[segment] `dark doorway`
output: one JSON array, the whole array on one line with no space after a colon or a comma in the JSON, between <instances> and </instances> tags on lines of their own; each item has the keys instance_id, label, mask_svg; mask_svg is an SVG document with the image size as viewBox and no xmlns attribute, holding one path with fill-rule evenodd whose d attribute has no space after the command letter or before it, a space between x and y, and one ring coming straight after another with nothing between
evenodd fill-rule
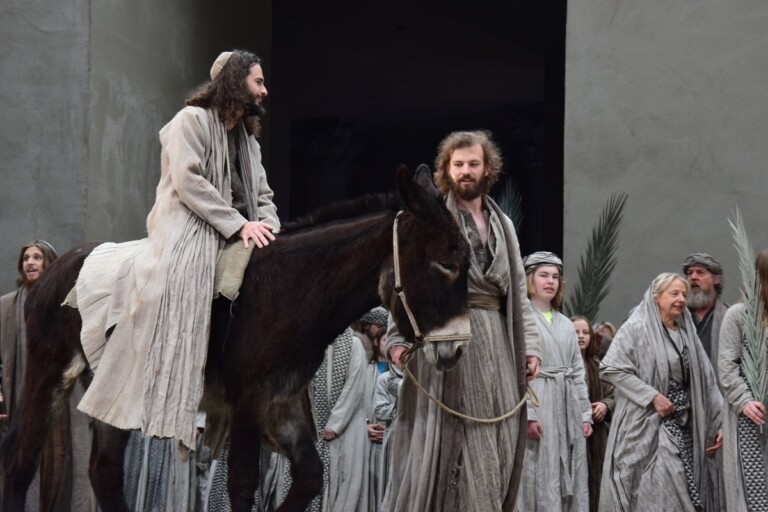
<instances>
[{"instance_id":1,"label":"dark doorway","mask_svg":"<svg viewBox=\"0 0 768 512\"><path fill-rule=\"evenodd\" d=\"M275 119L284 128L271 136L274 145L278 136L291 140L283 161L290 170L289 217L293 218L331 201L394 189L394 170L401 162L413 167L423 162L432 164L438 142L452 130L481 128L491 130L505 157L504 180L512 180L522 193L524 218L520 231L522 253L548 249L562 254L563 203L563 153L565 2L449 2L396 2L378 3L354 1L314 2L303 0L281 0L273 3L272 80L276 93L271 100Z\"/></svg>"}]
</instances>

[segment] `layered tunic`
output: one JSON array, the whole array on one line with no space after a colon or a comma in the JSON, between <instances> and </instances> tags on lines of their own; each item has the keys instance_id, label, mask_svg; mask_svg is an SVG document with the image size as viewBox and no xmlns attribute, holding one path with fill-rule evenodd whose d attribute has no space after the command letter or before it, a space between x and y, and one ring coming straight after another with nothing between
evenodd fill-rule
<instances>
[{"instance_id":1,"label":"layered tunic","mask_svg":"<svg viewBox=\"0 0 768 512\"><path fill-rule=\"evenodd\" d=\"M533 308L537 325L541 334L541 345L543 364L538 378L533 381L531 386L541 401L541 407L535 408L528 403L528 421L538 421L544 432L539 440L527 440L527 444L519 509L521 512L540 511L586 511L589 507L587 471L586 441L583 435L583 423L592 423L591 410L582 358L572 322L559 312L554 312L552 325L537 308Z\"/></svg>"},{"instance_id":2,"label":"layered tunic","mask_svg":"<svg viewBox=\"0 0 768 512\"><path fill-rule=\"evenodd\" d=\"M444 412L417 389L411 379L406 378L402 384L396 420L393 427L392 478L384 502L384 510L395 512L430 511L511 511L515 509L524 453L527 416L524 409L518 414L500 423L488 425L465 421ZM484 207L488 217L489 234L487 244L483 245L471 217L461 215L454 197L450 194L446 204L457 220L472 249L469 276L469 294L496 299L501 310L469 306L472 340L455 367L447 372L436 371L419 350L409 364L409 370L428 391L454 410L480 418L494 418L513 410L526 391L525 355L541 357L538 332L527 296L525 278L516 235L512 223L489 197L484 197ZM409 345L392 324L387 336L387 354L393 345ZM486 307L492 300L483 300Z\"/></svg>"},{"instance_id":3,"label":"layered tunic","mask_svg":"<svg viewBox=\"0 0 768 512\"><path fill-rule=\"evenodd\" d=\"M380 491L381 485L381 465L382 443L375 443L369 440L367 444L368 454L368 469L367 473L368 477L367 489L368 501L368 512L378 512L383 495ZM387 424L375 417L375 395L377 391L377 382L381 374L380 373L377 362L369 362L366 368L364 404L365 416L368 424L380 424L385 425Z\"/></svg>"},{"instance_id":4,"label":"layered tunic","mask_svg":"<svg viewBox=\"0 0 768 512\"><path fill-rule=\"evenodd\" d=\"M743 354L745 349L744 343L745 305L737 304L728 309L723 320L719 338L720 345L719 362L720 381L725 399L723 422L724 445L723 449L724 473L729 476L725 481L726 504L728 512L742 512L764 510L768 509L768 482L765 477L768 472L768 429L763 425L763 434L753 422L744 416L742 411L748 402L756 400L741 368ZM766 402L767 397L762 397L759 401Z\"/></svg>"},{"instance_id":5,"label":"layered tunic","mask_svg":"<svg viewBox=\"0 0 768 512\"><path fill-rule=\"evenodd\" d=\"M88 361L95 374L93 382L79 406L80 410L97 419L122 429L141 429L146 436L178 438L188 449L195 446L195 416L201 396L210 324L210 310L213 294L215 265L220 249L248 220L261 220L277 230L279 223L261 160L259 145L240 122L229 135L214 111L188 106L181 111L160 132L162 167L155 203L147 219L147 239L121 244L101 244L86 260L77 282L77 305L83 320L81 337ZM228 136L236 136L237 165L245 193L247 220L232 204L231 174Z\"/></svg>"},{"instance_id":6,"label":"layered tunic","mask_svg":"<svg viewBox=\"0 0 768 512\"><path fill-rule=\"evenodd\" d=\"M692 317L699 338L705 351L710 359L712 366L717 369L719 357L719 338L721 327L725 314L728 309L728 305L723 302L719 296L715 302L711 310L699 322L692 311ZM716 377L719 383L719 376L716 370Z\"/></svg>"},{"instance_id":7,"label":"layered tunic","mask_svg":"<svg viewBox=\"0 0 768 512\"><path fill-rule=\"evenodd\" d=\"M643 300L620 329L601 364L601 378L615 386L615 405L606 452L600 498L600 511L657 510L694 511L692 485L705 511L719 511L719 499L711 485L717 480L711 460L705 454L705 449L712 445L720 429L722 400L711 364L697 337L690 313L686 310L677 323L678 339L674 341L661 321L658 307L649 288ZM683 415L663 419L651 403L660 392L674 403L682 390L687 394L687 411L677 408ZM680 430L690 439L690 446L681 441ZM690 473L686 471L685 460L691 460Z\"/></svg>"},{"instance_id":8,"label":"layered tunic","mask_svg":"<svg viewBox=\"0 0 768 512\"><path fill-rule=\"evenodd\" d=\"M398 398L401 385L403 381L403 375L393 363L390 370L383 373L377 379L374 402L375 421L386 426L380 452L380 458L377 462L377 494L382 500L385 495L390 481L392 461L392 444L391 427L396 415ZM378 506L375 510L379 510Z\"/></svg>"}]
</instances>

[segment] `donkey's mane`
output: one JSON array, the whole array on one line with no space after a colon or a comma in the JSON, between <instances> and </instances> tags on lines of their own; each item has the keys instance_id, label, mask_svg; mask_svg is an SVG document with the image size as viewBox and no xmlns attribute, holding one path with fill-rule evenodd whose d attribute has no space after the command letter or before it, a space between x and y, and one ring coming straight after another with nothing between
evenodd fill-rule
<instances>
[{"instance_id":1,"label":"donkey's mane","mask_svg":"<svg viewBox=\"0 0 768 512\"><path fill-rule=\"evenodd\" d=\"M281 226L281 234L292 234L304 231L308 229L320 226L326 226L341 222L354 220L363 217L385 212L395 212L401 208L400 197L395 193L384 193L380 194L370 194L354 199L339 202L320 208L313 212Z\"/></svg>"}]
</instances>

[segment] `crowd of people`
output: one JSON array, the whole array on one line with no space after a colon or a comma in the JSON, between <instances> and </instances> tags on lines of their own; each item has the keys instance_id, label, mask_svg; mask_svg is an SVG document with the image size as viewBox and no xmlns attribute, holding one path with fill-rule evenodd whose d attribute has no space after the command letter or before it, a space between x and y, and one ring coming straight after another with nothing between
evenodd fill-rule
<instances>
[{"instance_id":1,"label":"crowd of people","mask_svg":"<svg viewBox=\"0 0 768 512\"><path fill-rule=\"evenodd\" d=\"M488 131L452 132L438 146L433 179L469 246L468 309L472 337L452 371L440 371L404 337L384 307L372 309L331 343L308 391L323 474L323 489L307 508L312 511L610 511L614 510L745 511L768 510L768 444L765 437L765 397L754 395L745 366L747 319L744 303L730 307L722 302L723 268L710 254L692 254L683 260L683 273L659 273L622 325L559 313L565 294L563 260L552 252L538 251L523 258L512 222L488 195L503 166L500 152ZM182 111L161 131L162 174L145 241L98 247L90 258L115 261L108 271L120 276L108 301L82 313L84 322L114 320L93 344L109 343L90 389L73 394L71 413L50 436L42 456L38 484L30 489L29 510L96 510L96 505L85 480L88 441L82 413L119 427L136 430L129 441L125 465L126 496L132 510L229 510L227 449L214 461L203 445L204 425L195 413L202 391L201 361L205 353L217 255L227 241L264 248L278 235L280 225L255 138L267 91L259 58L240 50L222 53L211 68L211 80L193 94ZM0 298L0 344L3 420L12 419L24 397L18 393L25 360L24 304L28 291L57 256L52 247L40 239L20 249L17 290ZM254 510L269 511L279 507L291 483L291 464L267 443L263 444ZM140 340L148 359L126 375L120 363L120 340ZM768 305L768 252L758 255L755 271ZM187 461L176 457L179 443L196 451Z\"/></svg>"}]
</instances>

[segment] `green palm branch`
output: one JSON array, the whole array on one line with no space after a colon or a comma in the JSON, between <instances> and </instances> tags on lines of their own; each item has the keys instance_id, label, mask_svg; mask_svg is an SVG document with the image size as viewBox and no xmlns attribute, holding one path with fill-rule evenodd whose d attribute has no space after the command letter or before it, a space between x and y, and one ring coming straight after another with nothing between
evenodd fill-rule
<instances>
[{"instance_id":1,"label":"green palm branch","mask_svg":"<svg viewBox=\"0 0 768 512\"><path fill-rule=\"evenodd\" d=\"M594 322L598 317L601 305L609 291L610 278L617 262L616 253L619 241L619 232L623 217L623 211L628 197L626 193L618 193L610 196L602 212L597 225L593 228L585 253L581 258L578 268L578 282L568 296L563 308L566 316L582 315Z\"/></svg>"},{"instance_id":2,"label":"green palm branch","mask_svg":"<svg viewBox=\"0 0 768 512\"><path fill-rule=\"evenodd\" d=\"M508 179L505 182L504 187L497 200L497 202L501 210L512 220L515 229L518 233L523 220L522 205L522 195L513 181Z\"/></svg>"},{"instance_id":3,"label":"green palm branch","mask_svg":"<svg viewBox=\"0 0 768 512\"><path fill-rule=\"evenodd\" d=\"M735 222L728 219L738 257L738 264L742 280L742 292L744 296L745 314L744 332L746 339L747 350L742 354L742 370L756 400L762 402L768 389L768 344L765 339L764 318L764 306L762 298L761 284L756 272L754 255L739 208L737 207L734 214Z\"/></svg>"}]
</instances>

